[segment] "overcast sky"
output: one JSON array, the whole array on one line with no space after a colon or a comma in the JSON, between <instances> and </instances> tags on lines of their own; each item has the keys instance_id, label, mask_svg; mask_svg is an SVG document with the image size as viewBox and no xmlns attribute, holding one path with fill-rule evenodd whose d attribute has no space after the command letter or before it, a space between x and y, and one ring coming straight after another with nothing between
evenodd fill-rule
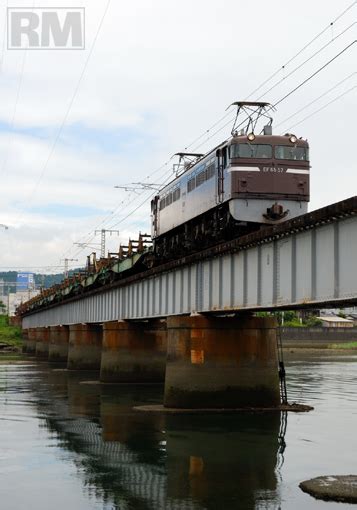
<instances>
[{"instance_id":1,"label":"overcast sky","mask_svg":"<svg viewBox=\"0 0 357 510\"><path fill-rule=\"evenodd\" d=\"M108 237L108 248L113 251L131 235L149 230L149 193L138 195L113 188L118 185L139 181L163 183L172 173L171 162L166 164L172 154L188 146L202 152L229 136L231 124L214 133L230 120L230 116L206 133L225 113L226 106L237 99L260 99L275 103L357 38L357 3L351 1L301 0L297 2L257 0L253 3L234 0L137 0L133 2L111 1L99 33L98 29L108 1L71 1L63 4L86 7L86 51L10 51L2 44L0 74L0 222L10 226L9 230L0 229L0 270L12 267L49 266L47 272L54 271L64 257L79 258L75 266L83 264L91 248L81 249L72 245L77 241L100 242L93 234L95 227L120 229L120 236ZM274 118L275 132L283 133L287 130L308 139L311 147L311 210L357 194L356 116L357 110L357 48L355 44L305 85L280 104ZM6 5L32 7L33 0L2 1L0 5L0 28L6 27ZM350 9L288 65L281 67L351 5ZM36 6L58 6L58 1L37 1ZM276 71L276 76L251 96L252 92ZM302 120L330 102L329 106L307 119Z\"/></svg>"}]
</instances>

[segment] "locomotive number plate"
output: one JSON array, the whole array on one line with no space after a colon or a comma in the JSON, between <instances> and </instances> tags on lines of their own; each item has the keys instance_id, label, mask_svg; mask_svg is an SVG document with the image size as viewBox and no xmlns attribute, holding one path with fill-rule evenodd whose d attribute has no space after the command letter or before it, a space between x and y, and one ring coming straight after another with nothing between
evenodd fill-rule
<instances>
[{"instance_id":1,"label":"locomotive number plate","mask_svg":"<svg viewBox=\"0 0 357 510\"><path fill-rule=\"evenodd\" d=\"M280 167L263 167L263 172L279 173L283 173L284 172L284 168Z\"/></svg>"}]
</instances>

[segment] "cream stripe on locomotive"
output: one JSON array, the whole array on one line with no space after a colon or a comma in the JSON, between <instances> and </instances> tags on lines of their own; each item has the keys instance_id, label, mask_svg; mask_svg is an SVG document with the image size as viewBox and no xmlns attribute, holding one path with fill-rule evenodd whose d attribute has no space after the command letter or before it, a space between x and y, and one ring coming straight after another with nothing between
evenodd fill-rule
<instances>
[{"instance_id":1,"label":"cream stripe on locomotive","mask_svg":"<svg viewBox=\"0 0 357 510\"><path fill-rule=\"evenodd\" d=\"M241 167L232 167L227 170L229 172L235 171L240 172L244 172L248 171L253 172L260 172L260 171L259 167L243 167L239 166Z\"/></svg>"},{"instance_id":2,"label":"cream stripe on locomotive","mask_svg":"<svg viewBox=\"0 0 357 510\"><path fill-rule=\"evenodd\" d=\"M286 172L286 173L303 174L309 174L310 172L310 170L308 169L300 169L292 168L294 169L288 168Z\"/></svg>"},{"instance_id":3,"label":"cream stripe on locomotive","mask_svg":"<svg viewBox=\"0 0 357 510\"><path fill-rule=\"evenodd\" d=\"M227 171L230 172L234 172L232 171L239 172L259 172L262 170L258 167L232 167ZM310 172L308 169L304 169L288 168L285 173L304 174L309 174Z\"/></svg>"}]
</instances>

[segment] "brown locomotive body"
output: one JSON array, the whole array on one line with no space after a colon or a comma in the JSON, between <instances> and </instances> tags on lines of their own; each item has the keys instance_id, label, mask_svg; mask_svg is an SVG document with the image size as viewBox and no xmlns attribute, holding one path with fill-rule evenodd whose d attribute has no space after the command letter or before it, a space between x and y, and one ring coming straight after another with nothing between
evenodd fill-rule
<instances>
[{"instance_id":1,"label":"brown locomotive body","mask_svg":"<svg viewBox=\"0 0 357 510\"><path fill-rule=\"evenodd\" d=\"M263 194L267 198L279 200L292 199L304 201L309 201L309 171L310 167L308 154L309 148L306 140L297 140L293 145L289 140L289 135L284 136L257 136L253 143L249 142L246 136L238 136L232 139L230 146L232 179L232 197L239 196L244 198L259 197ZM258 152L260 157L247 157L250 152ZM243 146L243 151L239 149Z\"/></svg>"}]
</instances>

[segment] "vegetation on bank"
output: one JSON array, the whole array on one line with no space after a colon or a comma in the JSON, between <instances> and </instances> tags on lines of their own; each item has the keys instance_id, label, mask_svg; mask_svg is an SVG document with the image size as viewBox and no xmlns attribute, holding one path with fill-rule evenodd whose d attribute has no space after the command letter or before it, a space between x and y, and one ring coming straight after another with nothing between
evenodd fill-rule
<instances>
[{"instance_id":1,"label":"vegetation on bank","mask_svg":"<svg viewBox=\"0 0 357 510\"><path fill-rule=\"evenodd\" d=\"M336 344L330 344L328 347L332 349L343 349L347 350L352 349L357 349L357 341L353 341L349 342Z\"/></svg>"},{"instance_id":2,"label":"vegetation on bank","mask_svg":"<svg viewBox=\"0 0 357 510\"><path fill-rule=\"evenodd\" d=\"M12 347L20 348L22 345L22 341L21 328L19 327L9 325L9 320L8 316L4 315L0 315L0 344L5 344Z\"/></svg>"},{"instance_id":3,"label":"vegetation on bank","mask_svg":"<svg viewBox=\"0 0 357 510\"><path fill-rule=\"evenodd\" d=\"M286 311L284 312L271 312L273 313L265 312L259 312L255 315L263 317L264 316L269 316L274 315L277 319L279 324L284 327L297 327L295 328L304 327L313 327L322 325L322 320L315 316L310 316L306 317L298 312L292 311Z\"/></svg>"}]
</instances>

